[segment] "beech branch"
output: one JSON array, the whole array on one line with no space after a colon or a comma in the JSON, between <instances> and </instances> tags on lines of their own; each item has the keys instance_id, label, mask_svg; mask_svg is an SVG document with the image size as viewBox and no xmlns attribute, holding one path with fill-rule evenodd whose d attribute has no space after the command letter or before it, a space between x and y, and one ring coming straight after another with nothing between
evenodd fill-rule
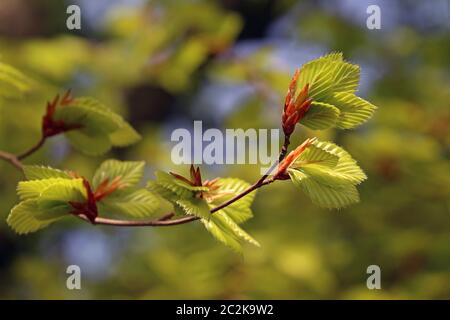
<instances>
[{"instance_id":1,"label":"beech branch","mask_svg":"<svg viewBox=\"0 0 450 320\"><path fill-rule=\"evenodd\" d=\"M28 157L40 149L44 144L46 140L46 138L43 134L42 136L38 142L28 150L16 156L18 160L22 160Z\"/></svg>"},{"instance_id":2,"label":"beech branch","mask_svg":"<svg viewBox=\"0 0 450 320\"><path fill-rule=\"evenodd\" d=\"M95 225L103 225L123 227L140 227L149 226L154 227L179 225L188 223L201 219L196 216L188 216L171 220L176 215L172 212L170 212L157 219L151 220L129 220L113 219L100 217L96 217L93 221L89 219L87 215L82 214L76 216L79 218ZM213 214L230 205L252 192L266 185L273 183L275 180L273 177L268 179L269 176L277 166L279 162L277 162L256 182L248 188L227 201L218 206L211 209L209 213ZM23 165L21 161L36 152L42 147L46 139L44 135L38 142L38 143L25 152L19 155L16 155L6 152L0 150L0 158L10 163L22 172L23 168ZM289 137L285 137L285 140L279 156L279 161L283 160L286 154L289 144Z\"/></svg>"}]
</instances>

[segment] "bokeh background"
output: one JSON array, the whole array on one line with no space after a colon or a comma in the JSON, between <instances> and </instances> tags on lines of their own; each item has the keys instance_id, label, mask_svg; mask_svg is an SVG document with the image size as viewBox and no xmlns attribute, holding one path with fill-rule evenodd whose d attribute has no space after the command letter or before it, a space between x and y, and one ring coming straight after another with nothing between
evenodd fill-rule
<instances>
[{"instance_id":1,"label":"bokeh background","mask_svg":"<svg viewBox=\"0 0 450 320\"><path fill-rule=\"evenodd\" d=\"M243 256L238 255L215 241L198 223L161 229L153 228L132 229L91 226L72 218L29 236L18 236L7 227L5 220L10 209L16 203L15 186L22 176L6 163L0 163L0 299L102 298L151 299L189 298L322 299L450 298L450 72L450 2L445 0L419 1L351 1L227 0L217 1L71 0L1 0L0 5L0 60L16 67L34 79L36 88L19 100L3 100L0 105L0 150L21 152L38 140L40 121L47 100L70 87L76 95L91 95L122 114L142 133L144 140L132 147L113 150L103 158L91 158L72 150L62 137L52 138L42 150L25 161L78 171L88 177L105 158L144 159L148 162L146 177L151 178L156 168L181 172L186 168L173 165L170 159L172 130L182 127L191 128L194 120L203 120L204 127L229 128L278 128L282 103L289 79L296 67L309 60L331 51L342 51L346 59L363 67L359 94L379 107L373 119L356 130L315 132L298 127L292 141L314 135L343 145L357 160L370 178L361 185L361 203L340 211L321 210L288 183L277 183L259 191L253 206L255 217L243 226L263 244L260 249L245 245ZM259 177L259 166L202 166L207 177L234 176L253 181ZM82 11L82 31L66 30L67 4L78 4ZM82 290L66 290L66 266L78 264L82 271ZM373 264L381 266L382 290L368 290L366 268ZM370 30L366 28L367 8L372 3L381 7L381 30Z\"/></svg>"}]
</instances>

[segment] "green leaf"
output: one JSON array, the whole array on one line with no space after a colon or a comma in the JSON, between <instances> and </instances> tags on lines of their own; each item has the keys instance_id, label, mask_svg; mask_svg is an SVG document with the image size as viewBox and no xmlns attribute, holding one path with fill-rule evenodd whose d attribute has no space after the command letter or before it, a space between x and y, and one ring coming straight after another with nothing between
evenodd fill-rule
<instances>
[{"instance_id":1,"label":"green leaf","mask_svg":"<svg viewBox=\"0 0 450 320\"><path fill-rule=\"evenodd\" d=\"M337 53L333 53L311 61L302 66L300 70L300 75L298 81L298 85L301 89L304 85L309 84L309 96L315 101L328 103L327 98L331 96L336 92L355 92L359 83L360 71L359 66L348 63L343 60L341 54Z\"/></svg>"},{"instance_id":2,"label":"green leaf","mask_svg":"<svg viewBox=\"0 0 450 320\"><path fill-rule=\"evenodd\" d=\"M82 129L74 129L65 133L72 145L77 149L91 155L99 155L105 153L113 146L127 146L140 140L140 135L119 115L115 113L93 98L82 97L73 100L70 104L57 108L54 116L55 120L60 120L69 125L79 125Z\"/></svg>"},{"instance_id":3,"label":"green leaf","mask_svg":"<svg viewBox=\"0 0 450 320\"><path fill-rule=\"evenodd\" d=\"M311 199L314 203L326 208L341 208L359 201L359 197L358 192L355 186L363 181L366 177L364 173L353 158L344 150L333 143L316 141L304 151L288 170L290 177L294 184L304 191Z\"/></svg>"},{"instance_id":4,"label":"green leaf","mask_svg":"<svg viewBox=\"0 0 450 320\"><path fill-rule=\"evenodd\" d=\"M29 180L34 180L54 178L64 178L71 179L72 177L67 172L56 169L49 167L34 165L25 165L23 166L23 170L25 177Z\"/></svg>"},{"instance_id":5,"label":"green leaf","mask_svg":"<svg viewBox=\"0 0 450 320\"><path fill-rule=\"evenodd\" d=\"M288 172L294 184L300 187L310 198L312 202L322 207L331 209L336 208L342 208L354 203L359 202L359 195L355 186L349 182L340 184L330 185L324 184L323 181L318 181L316 176L309 176L297 170L289 169Z\"/></svg>"},{"instance_id":6,"label":"green leaf","mask_svg":"<svg viewBox=\"0 0 450 320\"><path fill-rule=\"evenodd\" d=\"M353 159L349 153L342 148L333 143L329 142L324 142L316 141L313 145L318 148L337 156L339 158L338 162L334 168L333 166L333 174L341 176L349 181L354 184L358 184L367 179L367 177L361 168L357 164L356 160Z\"/></svg>"},{"instance_id":7,"label":"green leaf","mask_svg":"<svg viewBox=\"0 0 450 320\"><path fill-rule=\"evenodd\" d=\"M220 187L212 194L223 195L221 196L216 196L210 204L212 208L217 206L227 201L233 197L247 189L250 185L250 184L242 180L234 178L221 178L215 183ZM253 216L251 209L251 205L257 192L253 192L236 201L230 205L218 211L218 213L224 212L232 219L239 224L244 222Z\"/></svg>"},{"instance_id":8,"label":"green leaf","mask_svg":"<svg viewBox=\"0 0 450 320\"><path fill-rule=\"evenodd\" d=\"M324 149L313 144L303 151L293 164L294 167L300 167L304 166L308 164L319 164L325 166L331 167L335 167L339 160L339 156L325 150Z\"/></svg>"},{"instance_id":9,"label":"green leaf","mask_svg":"<svg viewBox=\"0 0 450 320\"><path fill-rule=\"evenodd\" d=\"M258 242L246 232L241 228L229 217L223 213L216 213L211 216L209 221L205 219L201 220L205 227L216 239L238 252L242 251L241 245L241 241L246 241L256 246L260 246Z\"/></svg>"},{"instance_id":10,"label":"green leaf","mask_svg":"<svg viewBox=\"0 0 450 320\"><path fill-rule=\"evenodd\" d=\"M147 185L148 190L158 195L164 199L174 204L179 197L176 193L165 187L159 184L158 182L154 181L149 181Z\"/></svg>"},{"instance_id":11,"label":"green leaf","mask_svg":"<svg viewBox=\"0 0 450 320\"><path fill-rule=\"evenodd\" d=\"M22 181L18 183L17 192L21 200L35 199L39 197L44 190L50 186L57 183L62 182L68 179L60 178L50 178L48 179L34 180L26 181Z\"/></svg>"},{"instance_id":12,"label":"green leaf","mask_svg":"<svg viewBox=\"0 0 450 320\"><path fill-rule=\"evenodd\" d=\"M46 210L66 205L70 202L84 202L86 198L86 190L83 184L83 179L74 179L70 180L66 179L51 185L42 191L42 192L37 200L38 207L43 210Z\"/></svg>"},{"instance_id":13,"label":"green leaf","mask_svg":"<svg viewBox=\"0 0 450 320\"><path fill-rule=\"evenodd\" d=\"M119 128L117 124L113 119L110 113L97 109L88 108L84 106L80 105L76 105L71 104L71 105L64 106L57 108L54 117L58 121L62 121L67 124L76 125L82 125L82 127L87 129L93 133L103 133L108 134L115 131Z\"/></svg>"},{"instance_id":14,"label":"green leaf","mask_svg":"<svg viewBox=\"0 0 450 320\"><path fill-rule=\"evenodd\" d=\"M110 132L110 137L111 143L115 146L127 146L131 144L135 143L141 139L141 136L119 115L113 112L108 108L98 101L92 98L86 97L82 97L75 100L72 104L83 107L87 109L94 110L100 112L116 125L116 129Z\"/></svg>"},{"instance_id":15,"label":"green leaf","mask_svg":"<svg viewBox=\"0 0 450 320\"><path fill-rule=\"evenodd\" d=\"M110 139L113 145L116 146L123 147L128 146L137 142L142 139L140 135L131 125L124 121L119 121L120 127L119 125L119 129L115 131L110 134Z\"/></svg>"},{"instance_id":16,"label":"green leaf","mask_svg":"<svg viewBox=\"0 0 450 320\"><path fill-rule=\"evenodd\" d=\"M25 92L29 91L31 87L31 83L30 79L26 77L23 73L13 67L6 64L0 62L0 97L11 98L17 98L22 96Z\"/></svg>"},{"instance_id":17,"label":"green leaf","mask_svg":"<svg viewBox=\"0 0 450 320\"><path fill-rule=\"evenodd\" d=\"M98 203L101 205L101 210L103 210L107 213L129 215L135 217L144 217L153 215L159 207L159 200L151 193L144 189L138 189L131 192L125 192L119 191L115 192L110 196L105 198Z\"/></svg>"},{"instance_id":18,"label":"green leaf","mask_svg":"<svg viewBox=\"0 0 450 320\"><path fill-rule=\"evenodd\" d=\"M362 124L371 118L376 108L376 106L361 98L357 96L352 93L342 92L338 92L333 95L328 101L338 108L340 111L339 118L337 122L337 127L343 129L350 129Z\"/></svg>"},{"instance_id":19,"label":"green leaf","mask_svg":"<svg viewBox=\"0 0 450 320\"><path fill-rule=\"evenodd\" d=\"M160 171L155 172L156 178L156 182L160 188L163 188L173 193L180 198L185 198L189 199L194 197L195 192L202 191L206 191L209 189L206 187L196 187L192 186L181 180L176 178L168 173ZM153 189L158 192L156 188ZM164 193L168 194L167 192L163 192ZM161 193L162 197L164 195ZM148 185L151 186L151 184Z\"/></svg>"},{"instance_id":20,"label":"green leaf","mask_svg":"<svg viewBox=\"0 0 450 320\"><path fill-rule=\"evenodd\" d=\"M144 170L145 162L143 161L127 161L109 160L105 160L100 166L95 173L92 181L93 183L93 187L95 188L106 179L111 182L113 180L118 177L120 177L121 187L129 187L137 185L142 178Z\"/></svg>"},{"instance_id":21,"label":"green leaf","mask_svg":"<svg viewBox=\"0 0 450 320\"><path fill-rule=\"evenodd\" d=\"M209 220L211 214L210 213L210 209L208 205L205 200L198 198L194 198L190 199L180 199L176 200L176 205L187 215L191 215L195 216Z\"/></svg>"},{"instance_id":22,"label":"green leaf","mask_svg":"<svg viewBox=\"0 0 450 320\"><path fill-rule=\"evenodd\" d=\"M96 156L100 155L105 153L111 149L111 142L109 138L106 134L102 133L93 132L86 129L81 129L79 130L72 130L65 133L66 136L74 148L85 153L89 155Z\"/></svg>"},{"instance_id":23,"label":"green leaf","mask_svg":"<svg viewBox=\"0 0 450 320\"><path fill-rule=\"evenodd\" d=\"M65 216L68 212L68 208L67 206L66 211L57 210L48 209L44 211L39 208L36 200L32 199L22 202L15 206L11 211L7 219L8 225L16 232L20 234L24 234L34 232L47 226L53 222L58 220Z\"/></svg>"},{"instance_id":24,"label":"green leaf","mask_svg":"<svg viewBox=\"0 0 450 320\"><path fill-rule=\"evenodd\" d=\"M321 130L329 128L335 126L338 120L340 112L336 107L330 104L319 102L312 102L310 108L303 118L301 119L300 123L314 130Z\"/></svg>"},{"instance_id":25,"label":"green leaf","mask_svg":"<svg viewBox=\"0 0 450 320\"><path fill-rule=\"evenodd\" d=\"M334 53L319 58L309 62L302 66L297 84L301 88L309 83L309 88L308 97L314 100L310 108L300 123L314 130L320 130L332 127L337 127L343 129L353 128L367 121L372 115L376 107L368 102L358 97L354 94L357 89L360 78L360 67L347 62L342 59L342 54Z\"/></svg>"}]
</instances>

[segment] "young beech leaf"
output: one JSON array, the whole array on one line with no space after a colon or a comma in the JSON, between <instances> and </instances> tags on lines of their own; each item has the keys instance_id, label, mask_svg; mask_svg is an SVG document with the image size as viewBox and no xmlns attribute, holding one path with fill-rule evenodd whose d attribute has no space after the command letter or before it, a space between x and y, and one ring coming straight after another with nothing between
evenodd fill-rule
<instances>
[{"instance_id":1,"label":"young beech leaf","mask_svg":"<svg viewBox=\"0 0 450 320\"><path fill-rule=\"evenodd\" d=\"M209 220L201 219L202 222L207 230L219 241L228 246L234 250L238 252L242 252L241 242L246 241L256 246L260 246L258 242L252 237L242 229L229 217L224 213L214 213Z\"/></svg>"},{"instance_id":2,"label":"young beech leaf","mask_svg":"<svg viewBox=\"0 0 450 320\"><path fill-rule=\"evenodd\" d=\"M334 127L339 119L340 113L339 109L334 106L330 104L319 102L312 102L310 108L301 121L302 124L314 130L321 130L329 128Z\"/></svg>"},{"instance_id":3,"label":"young beech leaf","mask_svg":"<svg viewBox=\"0 0 450 320\"><path fill-rule=\"evenodd\" d=\"M186 199L194 198L195 192L208 190L208 187L196 187L192 186L185 182L169 174L162 171L155 172L156 180L148 184L149 188L167 200L171 202L179 198Z\"/></svg>"},{"instance_id":4,"label":"young beech leaf","mask_svg":"<svg viewBox=\"0 0 450 320\"><path fill-rule=\"evenodd\" d=\"M176 205L187 215L192 215L209 220L210 216L210 209L206 201L202 199L198 198L193 198L189 199L180 199L176 201Z\"/></svg>"},{"instance_id":5,"label":"young beech leaf","mask_svg":"<svg viewBox=\"0 0 450 320\"><path fill-rule=\"evenodd\" d=\"M40 196L36 199L39 209L49 209L54 207L66 205L70 202L83 202L86 198L86 190L83 184L83 179L65 179L49 186L41 192Z\"/></svg>"},{"instance_id":6,"label":"young beech leaf","mask_svg":"<svg viewBox=\"0 0 450 320\"><path fill-rule=\"evenodd\" d=\"M120 177L120 183L121 187L131 187L137 185L141 179L143 175L145 163L144 161L127 161L109 160L105 160L96 171L92 180L92 184L95 189L106 179L111 182L113 180Z\"/></svg>"},{"instance_id":7,"label":"young beech leaf","mask_svg":"<svg viewBox=\"0 0 450 320\"><path fill-rule=\"evenodd\" d=\"M169 189L162 186L157 182L155 181L149 181L147 185L148 190L168 201L174 204L179 197L177 194Z\"/></svg>"},{"instance_id":8,"label":"young beech leaf","mask_svg":"<svg viewBox=\"0 0 450 320\"><path fill-rule=\"evenodd\" d=\"M376 106L361 98L352 93L342 92L338 92L333 95L329 100L330 103L337 107L340 111L339 118L337 122L337 127L343 129L349 129L354 128L359 125L365 122L370 118L371 118L376 108Z\"/></svg>"},{"instance_id":9,"label":"young beech leaf","mask_svg":"<svg viewBox=\"0 0 450 320\"><path fill-rule=\"evenodd\" d=\"M91 155L99 155L105 153L113 146L126 146L136 142L140 139L139 134L119 115L107 108L99 102L91 98L82 97L70 101L63 106L59 106L56 110L53 116L55 121L61 121L68 126L74 127L74 129L65 132L65 134L72 145L77 149Z\"/></svg>"},{"instance_id":10,"label":"young beech leaf","mask_svg":"<svg viewBox=\"0 0 450 320\"><path fill-rule=\"evenodd\" d=\"M220 178L214 184L218 186L217 190L211 191L211 199L209 202L211 209L227 201L248 188L250 184L242 180L234 178ZM226 214L234 221L239 224L244 222L253 216L251 209L251 205L257 192L253 192L243 197L230 205L218 211Z\"/></svg>"},{"instance_id":11,"label":"young beech leaf","mask_svg":"<svg viewBox=\"0 0 450 320\"><path fill-rule=\"evenodd\" d=\"M86 107L102 111L106 114L115 122L118 127L119 128L110 133L109 136L113 146L127 146L131 144L135 143L141 139L140 135L119 115L113 112L105 106L95 99L86 97L76 99L77 105L81 105L86 106Z\"/></svg>"},{"instance_id":12,"label":"young beech leaf","mask_svg":"<svg viewBox=\"0 0 450 320\"><path fill-rule=\"evenodd\" d=\"M34 180L54 178L64 178L71 179L71 175L67 172L52 168L43 166L33 165L25 165L24 164L23 169L24 174L28 181L29 180Z\"/></svg>"},{"instance_id":13,"label":"young beech leaf","mask_svg":"<svg viewBox=\"0 0 450 320\"><path fill-rule=\"evenodd\" d=\"M302 88L307 84L309 85L308 96L313 101L310 108L302 119L300 119L300 123L312 129L317 130L325 129L333 127L344 129L354 128L363 123L371 117L376 107L355 95L359 83L360 75L360 70L358 66L348 63L342 59L342 54L338 53L332 53L309 62L302 66L297 83L298 88Z\"/></svg>"},{"instance_id":14,"label":"young beech leaf","mask_svg":"<svg viewBox=\"0 0 450 320\"><path fill-rule=\"evenodd\" d=\"M19 182L17 188L17 192L21 200L35 199L39 197L44 190L50 186L66 180L68 180L64 178L50 178L46 179L25 181Z\"/></svg>"},{"instance_id":15,"label":"young beech leaf","mask_svg":"<svg viewBox=\"0 0 450 320\"><path fill-rule=\"evenodd\" d=\"M115 122L111 111L106 111L101 109L97 109L78 104L78 100L74 100L71 104L58 108L54 115L54 119L58 121L62 121L67 124L72 125L76 125L78 124L92 132L108 134L118 129L119 125Z\"/></svg>"},{"instance_id":16,"label":"young beech leaf","mask_svg":"<svg viewBox=\"0 0 450 320\"><path fill-rule=\"evenodd\" d=\"M292 167L301 167L308 164L317 164L323 166L331 167L335 167L339 161L339 156L325 150L320 147L316 146L317 142L314 143L301 153L299 157L295 161Z\"/></svg>"},{"instance_id":17,"label":"young beech leaf","mask_svg":"<svg viewBox=\"0 0 450 320\"><path fill-rule=\"evenodd\" d=\"M147 186L149 190L157 194L172 204L176 214L187 215L194 215L203 218L209 218L210 210L206 201L198 196L202 192L208 192L209 188L205 186L193 186L182 180L170 174L160 171L155 172L156 180L149 182Z\"/></svg>"},{"instance_id":18,"label":"young beech leaf","mask_svg":"<svg viewBox=\"0 0 450 320\"><path fill-rule=\"evenodd\" d=\"M37 231L62 218L67 215L70 209L68 205L64 206L60 206L43 210L39 208L37 201L38 200L32 199L21 202L12 209L7 219L8 225L16 232L20 234L24 234Z\"/></svg>"},{"instance_id":19,"label":"young beech leaf","mask_svg":"<svg viewBox=\"0 0 450 320\"><path fill-rule=\"evenodd\" d=\"M346 151L332 143L316 141L304 151L288 169L288 173L294 184L302 189L311 199L317 205L327 208L341 208L360 201L356 185L366 179L365 174L357 164Z\"/></svg>"},{"instance_id":20,"label":"young beech leaf","mask_svg":"<svg viewBox=\"0 0 450 320\"><path fill-rule=\"evenodd\" d=\"M92 156L98 156L103 154L110 150L112 146L110 140L107 135L100 133L90 131L87 129L79 129L66 132L65 135L71 144L74 148Z\"/></svg>"},{"instance_id":21,"label":"young beech leaf","mask_svg":"<svg viewBox=\"0 0 450 320\"><path fill-rule=\"evenodd\" d=\"M124 191L120 190L115 192L110 196L103 199L99 202L100 207L100 212L102 212L110 214L127 215L135 217L145 217L153 215L159 207L159 200L150 192L144 189L136 189L138 190Z\"/></svg>"},{"instance_id":22,"label":"young beech leaf","mask_svg":"<svg viewBox=\"0 0 450 320\"><path fill-rule=\"evenodd\" d=\"M311 199L313 203L325 208L342 208L351 204L359 202L359 196L356 187L349 182L331 185L322 183L324 181L316 180L317 176L311 176L296 170L289 169L288 171L292 181L304 191Z\"/></svg>"},{"instance_id":23,"label":"young beech leaf","mask_svg":"<svg viewBox=\"0 0 450 320\"><path fill-rule=\"evenodd\" d=\"M357 164L356 160L353 159L349 153L342 148L333 143L329 142L324 142L316 141L313 145L318 148L337 156L339 158L338 162L334 168L333 166L333 174L342 176L343 177L351 182L356 185L367 179L367 177L361 168Z\"/></svg>"}]
</instances>

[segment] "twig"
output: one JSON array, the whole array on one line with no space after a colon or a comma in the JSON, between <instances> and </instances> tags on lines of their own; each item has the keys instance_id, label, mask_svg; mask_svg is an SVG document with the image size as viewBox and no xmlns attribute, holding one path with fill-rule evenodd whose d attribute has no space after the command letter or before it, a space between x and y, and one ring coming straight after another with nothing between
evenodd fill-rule
<instances>
[{"instance_id":1,"label":"twig","mask_svg":"<svg viewBox=\"0 0 450 320\"><path fill-rule=\"evenodd\" d=\"M188 216L173 220L168 220L167 216L173 217L174 213L170 213L160 218L153 220L124 220L104 218L100 217L96 217L93 224L98 225L118 226L127 227L139 227L150 226L154 227L167 226L171 226L184 224L201 219L196 216ZM271 183L276 180L270 179L263 182L259 182L259 181L231 199L216 207L210 210L211 214L213 214L218 211L228 206L237 201L248 194L259 188L263 186ZM78 215L79 218L87 222L91 222L86 216L82 215Z\"/></svg>"},{"instance_id":2,"label":"twig","mask_svg":"<svg viewBox=\"0 0 450 320\"><path fill-rule=\"evenodd\" d=\"M14 166L22 172L23 166L20 160L13 154L7 152L1 151L0 152L0 159L2 159L10 163Z\"/></svg>"},{"instance_id":3,"label":"twig","mask_svg":"<svg viewBox=\"0 0 450 320\"><path fill-rule=\"evenodd\" d=\"M188 216L172 220L171 220L175 215L172 211L155 220L123 220L98 217L91 221L86 215L77 215L80 219L94 224L114 226L134 227L149 226L171 226L183 224L201 219L196 216ZM286 155L290 141L289 136L285 136L284 143L279 155L279 161L271 166L267 172L255 183L245 190L227 201L216 207L211 209L210 213L213 214L230 205L252 192L261 187L274 182L274 178L267 179L278 164ZM23 165L21 161L34 153L42 147L46 140L46 136L42 135L40 139L33 147L19 155L15 155L4 151L0 151L0 159L2 159L9 162L22 172L23 168Z\"/></svg>"},{"instance_id":4,"label":"twig","mask_svg":"<svg viewBox=\"0 0 450 320\"><path fill-rule=\"evenodd\" d=\"M32 147L28 150L19 155L16 156L18 160L22 160L26 158L31 155L42 147L46 140L46 138L43 134L42 136L38 142Z\"/></svg>"}]
</instances>

